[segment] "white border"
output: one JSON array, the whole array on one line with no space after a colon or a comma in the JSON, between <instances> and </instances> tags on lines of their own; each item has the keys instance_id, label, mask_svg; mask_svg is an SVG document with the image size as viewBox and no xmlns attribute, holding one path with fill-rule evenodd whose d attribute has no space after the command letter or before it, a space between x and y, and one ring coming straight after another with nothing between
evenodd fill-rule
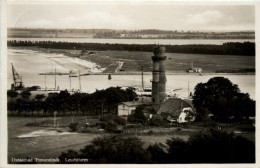
<instances>
[{"instance_id":1,"label":"white border","mask_svg":"<svg viewBox=\"0 0 260 168\"><path fill-rule=\"evenodd\" d=\"M256 164L162 164L158 165L150 164L152 165L132 164L107 164L109 165L99 164L95 165L91 164L84 165L68 164L64 165L54 164L47 164L43 165L39 164L32 165L28 164L24 165L11 164L7 164L7 113L6 115L7 107L6 93L7 87L7 69L6 63L8 58L6 57L7 51L6 40L7 42L6 15L6 3L59 3L76 3L78 4L87 2L85 1L59 0L54 1L50 0L24 0L20 1L16 0L1 0L1 52L1 64L0 68L1 68L0 74L1 78L1 100L0 105L1 109L0 118L1 122L0 129L1 130L0 139L1 144L0 149L1 149L0 166L2 168L13 168L20 167L25 168L38 167L42 168L59 167L67 168L72 167L106 167L110 168L123 167L129 168L136 167L147 167L151 168L156 167L183 167L188 168L192 167L197 168L209 168L207 167L220 168L226 167L233 168L260 168L260 153L259 138L260 128L258 122L260 122L258 116L260 105L258 101L260 98L259 89L260 91L260 86L257 85L260 79L259 77L260 69L260 57L259 59L260 50L260 1L257 0L253 1L249 1L245 0L241 1L235 1L231 0L227 1L220 1L216 0L210 1L204 1L192 0L184 2L180 0L176 1L163 0L159 2L161 2L166 4L174 2L177 5L210 5L230 5L255 5L255 26L256 61L256 113ZM94 0L100 2L112 2L119 3L130 2L123 0L109 0L105 1L99 0ZM141 2L158 2L159 0L142 0ZM135 3L140 2L140 0L131 0Z\"/></svg>"}]
</instances>

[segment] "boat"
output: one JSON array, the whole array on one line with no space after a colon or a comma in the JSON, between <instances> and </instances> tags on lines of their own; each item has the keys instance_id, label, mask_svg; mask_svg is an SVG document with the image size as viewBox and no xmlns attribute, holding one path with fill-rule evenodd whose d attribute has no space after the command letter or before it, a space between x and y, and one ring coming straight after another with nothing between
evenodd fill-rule
<instances>
[{"instance_id":1,"label":"boat","mask_svg":"<svg viewBox=\"0 0 260 168\"><path fill-rule=\"evenodd\" d=\"M193 63L192 61L191 66L186 72L191 73L201 73L202 72L202 68L197 67L193 67Z\"/></svg>"},{"instance_id":2,"label":"boat","mask_svg":"<svg viewBox=\"0 0 260 168\"><path fill-rule=\"evenodd\" d=\"M110 74L108 76L108 80L111 80L112 78Z\"/></svg>"},{"instance_id":3,"label":"boat","mask_svg":"<svg viewBox=\"0 0 260 168\"><path fill-rule=\"evenodd\" d=\"M181 88L176 88L178 89L174 89L171 91L178 91L183 89Z\"/></svg>"}]
</instances>

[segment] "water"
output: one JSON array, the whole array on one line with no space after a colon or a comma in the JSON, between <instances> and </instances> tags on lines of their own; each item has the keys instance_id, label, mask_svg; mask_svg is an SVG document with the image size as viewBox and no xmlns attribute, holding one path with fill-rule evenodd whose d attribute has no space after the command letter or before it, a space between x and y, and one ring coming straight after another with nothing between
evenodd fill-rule
<instances>
[{"instance_id":1,"label":"water","mask_svg":"<svg viewBox=\"0 0 260 168\"><path fill-rule=\"evenodd\" d=\"M8 38L8 40L27 41L48 41L63 42L67 42L86 43L96 43L121 44L152 44L169 45L179 45L198 44L203 44L222 45L223 43L230 42L244 42L248 41L251 42L255 42L255 40L253 39L107 39L89 38Z\"/></svg>"},{"instance_id":2,"label":"water","mask_svg":"<svg viewBox=\"0 0 260 168\"><path fill-rule=\"evenodd\" d=\"M103 70L91 63L87 63L83 64L78 61L74 61L72 57L67 57L61 54L56 54L44 53L28 50L8 49L8 88L10 88L12 81L11 62L13 62L16 70L22 76L25 86L30 86L37 85L45 89L45 82L47 88L54 88L55 84L54 76L46 76L46 81L44 75L40 75L37 73L54 71L54 67L56 67L57 72L68 72L73 68L76 72L79 68L81 73ZM255 75L251 75L217 74L204 74L202 77L197 74L174 74L170 75L167 75L167 89L171 94L175 94L179 97L188 97L188 91L193 92L196 85L201 82L207 82L211 78L217 76L222 76L227 78L239 86L241 92L249 93L251 98L255 99ZM129 86L136 87L141 86L141 75L112 75L112 80L108 80L108 75L89 75L81 77L81 88L83 92L94 92L97 88L98 90L116 86L125 87ZM57 76L57 86L61 89L70 89L70 80L68 76ZM71 78L71 89L79 89L79 78ZM145 87L151 87L151 83L152 75L144 75L144 79ZM93 69L85 67L87 66L92 66ZM174 89L178 89L178 91L173 92Z\"/></svg>"}]
</instances>

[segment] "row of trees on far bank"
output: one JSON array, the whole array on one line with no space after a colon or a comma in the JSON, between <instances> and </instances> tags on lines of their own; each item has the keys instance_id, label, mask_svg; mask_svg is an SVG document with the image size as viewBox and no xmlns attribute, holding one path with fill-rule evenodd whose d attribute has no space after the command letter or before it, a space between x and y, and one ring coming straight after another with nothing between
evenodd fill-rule
<instances>
[{"instance_id":1,"label":"row of trees on far bank","mask_svg":"<svg viewBox=\"0 0 260 168\"><path fill-rule=\"evenodd\" d=\"M127 101L131 101L137 97L136 93L134 92L132 88L128 88L124 90L119 87L112 87L105 90L98 90L92 94L82 93L77 93L71 94L66 90L59 93L49 93L48 98L43 95L36 95L34 99L30 99L31 95L30 91L26 90L22 91L19 96L17 92L9 90L7 94L10 99L8 102L8 111L12 112L13 115L21 115L22 113L26 116L27 115L39 115L41 111L46 115L53 115L53 112L57 111L58 115L68 115L75 114L92 115L96 115L104 113L117 113L117 104L121 102Z\"/></svg>"},{"instance_id":2,"label":"row of trees on far bank","mask_svg":"<svg viewBox=\"0 0 260 168\"><path fill-rule=\"evenodd\" d=\"M32 46L44 48L61 49L67 49L90 50L98 50L102 51L107 50L113 50L140 51L140 47L144 51L149 52L153 52L154 45L152 44L141 45L137 44L110 44L88 43L65 42L45 41L19 41L13 40L6 42L8 46L16 47L27 46ZM206 45L202 44L196 45L165 45L167 52L174 53L181 53L202 54L225 55L236 55L251 56L255 56L255 43L249 42L245 42L241 43L237 42L229 42L222 45Z\"/></svg>"}]
</instances>

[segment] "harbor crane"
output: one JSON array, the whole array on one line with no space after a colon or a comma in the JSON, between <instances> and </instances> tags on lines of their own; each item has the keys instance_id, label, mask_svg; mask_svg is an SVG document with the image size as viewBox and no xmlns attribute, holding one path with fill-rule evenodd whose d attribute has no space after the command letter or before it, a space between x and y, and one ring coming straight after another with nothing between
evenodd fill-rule
<instances>
[{"instance_id":1,"label":"harbor crane","mask_svg":"<svg viewBox=\"0 0 260 168\"><path fill-rule=\"evenodd\" d=\"M13 63L11 63L12 68L13 82L15 82L11 85L11 89L13 90L17 90L25 88L24 87L23 80L22 82L22 77L18 74L13 65Z\"/></svg>"}]
</instances>

